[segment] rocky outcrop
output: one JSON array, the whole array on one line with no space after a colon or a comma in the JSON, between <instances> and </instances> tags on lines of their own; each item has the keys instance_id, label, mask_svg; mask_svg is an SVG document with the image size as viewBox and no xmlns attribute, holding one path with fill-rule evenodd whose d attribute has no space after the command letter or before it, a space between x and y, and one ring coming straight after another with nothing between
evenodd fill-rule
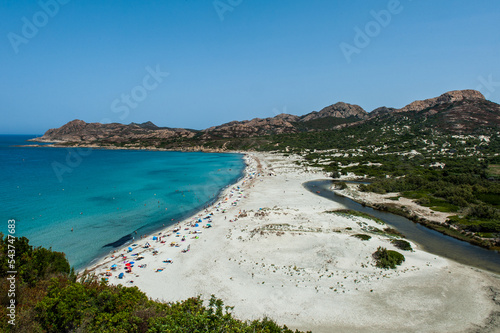
<instances>
[{"instance_id":1,"label":"rocky outcrop","mask_svg":"<svg viewBox=\"0 0 500 333\"><path fill-rule=\"evenodd\" d=\"M443 94L438 97L433 98L424 100L415 101L396 111L397 112L420 111L430 107L433 107L440 104L449 103L464 100L485 100L485 98L479 91L473 90L456 90L454 91L450 91Z\"/></svg>"},{"instance_id":2,"label":"rocky outcrop","mask_svg":"<svg viewBox=\"0 0 500 333\"><path fill-rule=\"evenodd\" d=\"M368 118L368 113L364 109L357 105L350 104L342 102L337 103L324 108L318 112L314 111L304 116L300 117L299 121L304 122L321 118L331 117L338 118L345 118L354 117L360 119L360 120Z\"/></svg>"},{"instance_id":3,"label":"rocky outcrop","mask_svg":"<svg viewBox=\"0 0 500 333\"><path fill-rule=\"evenodd\" d=\"M425 109L421 111L413 112L415 120L425 122L429 126L457 134L476 133L484 132L488 128L500 128L500 105L487 100L486 99L466 99L450 102L441 103Z\"/></svg>"},{"instance_id":4,"label":"rocky outcrop","mask_svg":"<svg viewBox=\"0 0 500 333\"><path fill-rule=\"evenodd\" d=\"M300 117L299 116L288 114L282 113L278 115L273 118L280 119L282 119L283 120L291 123L299 121Z\"/></svg>"},{"instance_id":5,"label":"rocky outcrop","mask_svg":"<svg viewBox=\"0 0 500 333\"><path fill-rule=\"evenodd\" d=\"M371 118L385 115L395 111L397 109L393 108L389 108L384 106L385 107L380 107L375 109L369 113L369 117Z\"/></svg>"},{"instance_id":6,"label":"rocky outcrop","mask_svg":"<svg viewBox=\"0 0 500 333\"><path fill-rule=\"evenodd\" d=\"M293 133L297 132L297 130L291 121L294 120L296 116L282 114L272 118L264 118L266 119L257 118L247 121L235 121L209 128L203 131L202 138L218 137L220 138L243 137L262 136L272 134Z\"/></svg>"}]
</instances>

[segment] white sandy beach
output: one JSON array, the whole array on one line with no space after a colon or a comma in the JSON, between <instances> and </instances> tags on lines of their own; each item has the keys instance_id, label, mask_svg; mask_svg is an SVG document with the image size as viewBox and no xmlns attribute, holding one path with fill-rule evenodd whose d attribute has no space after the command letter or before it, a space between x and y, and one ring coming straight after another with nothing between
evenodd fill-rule
<instances>
[{"instance_id":1,"label":"white sandy beach","mask_svg":"<svg viewBox=\"0 0 500 333\"><path fill-rule=\"evenodd\" d=\"M456 263L420 250L413 244L414 252L397 250L406 256L406 261L395 270L385 270L375 267L372 253L380 246L395 250L388 237L371 234L372 238L365 242L351 235L364 232L370 226L381 228L374 220L357 217L349 217L325 212L345 208L307 191L302 185L305 181L327 178L322 172L306 170L294 164L293 158L261 153L247 154L246 176L239 182L226 190L220 200L206 210L180 223L180 231L174 232L174 226L135 242L132 253L127 251L128 245L89 269L103 276L109 273L109 283L136 286L152 298L164 301L176 301L199 295L208 300L213 293L228 305L234 306L234 314L241 319L255 319L267 316L291 328L316 332L500 332L500 276ZM125 268L127 261L135 261L132 273L125 273L123 280L117 277ZM153 240L153 236L162 237L163 243ZM117 264L116 270L109 270L112 264ZM179 243L179 247L169 246L173 242ZM173 263L163 263L168 257ZM143 248L148 241L151 247ZM198 227L192 227L200 219Z\"/></svg>"}]
</instances>

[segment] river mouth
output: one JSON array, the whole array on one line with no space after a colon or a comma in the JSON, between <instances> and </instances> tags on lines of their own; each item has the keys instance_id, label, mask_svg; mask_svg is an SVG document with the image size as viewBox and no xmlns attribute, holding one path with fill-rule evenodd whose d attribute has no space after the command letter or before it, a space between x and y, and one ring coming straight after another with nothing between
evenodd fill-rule
<instances>
[{"instance_id":1,"label":"river mouth","mask_svg":"<svg viewBox=\"0 0 500 333\"><path fill-rule=\"evenodd\" d=\"M425 251L457 262L463 264L500 274L500 254L498 251L488 250L445 235L413 222L404 217L364 206L348 198L335 194L330 188L332 184L332 180L317 180L304 183L303 186L309 191L315 194L343 205L349 209L369 214L379 218L405 235L407 239L418 244Z\"/></svg>"}]
</instances>

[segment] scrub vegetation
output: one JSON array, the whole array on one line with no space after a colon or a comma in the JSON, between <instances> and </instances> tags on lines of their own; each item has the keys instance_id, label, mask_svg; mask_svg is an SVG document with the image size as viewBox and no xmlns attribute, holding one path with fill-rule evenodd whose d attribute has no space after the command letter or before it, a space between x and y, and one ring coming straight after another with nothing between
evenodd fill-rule
<instances>
[{"instance_id":1,"label":"scrub vegetation","mask_svg":"<svg viewBox=\"0 0 500 333\"><path fill-rule=\"evenodd\" d=\"M385 123L374 121L355 126L329 131L277 135L272 137L272 145L264 148L275 150L277 145L279 152L301 156L300 165L311 167L318 167L329 173L334 180L335 187L340 190L339 180L347 178L361 180L367 183L358 185L360 191L382 194L395 193L391 198L396 201L400 197L408 198L423 206L435 211L448 213L452 215L445 225L439 226L440 232L490 248L500 248L500 136L496 129L482 128L480 132L467 134L454 134L444 130L438 131L429 127L416 119L387 118Z\"/></svg>"},{"instance_id":2,"label":"scrub vegetation","mask_svg":"<svg viewBox=\"0 0 500 333\"><path fill-rule=\"evenodd\" d=\"M397 265L401 265L405 261L405 257L397 251L388 250L382 247L379 247L376 252L373 253L373 256L376 261L376 266L380 268L389 269L395 269Z\"/></svg>"}]
</instances>

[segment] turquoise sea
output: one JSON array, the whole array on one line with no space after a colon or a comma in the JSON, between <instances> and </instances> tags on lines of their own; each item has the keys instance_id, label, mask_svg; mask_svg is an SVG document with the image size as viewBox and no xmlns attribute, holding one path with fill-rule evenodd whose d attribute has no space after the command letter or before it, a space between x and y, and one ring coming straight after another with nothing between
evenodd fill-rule
<instances>
[{"instance_id":1,"label":"turquoise sea","mask_svg":"<svg viewBox=\"0 0 500 333\"><path fill-rule=\"evenodd\" d=\"M193 153L126 150L107 150L95 149L15 147L29 143L25 141L35 135L0 135L0 231L6 234L8 219L16 219L16 236L27 236L32 245L50 247L54 250L65 252L70 263L78 270L120 245L133 241L133 237L150 233L190 215L213 201L225 187L235 182L242 176L245 165L241 154Z\"/></svg>"}]
</instances>

